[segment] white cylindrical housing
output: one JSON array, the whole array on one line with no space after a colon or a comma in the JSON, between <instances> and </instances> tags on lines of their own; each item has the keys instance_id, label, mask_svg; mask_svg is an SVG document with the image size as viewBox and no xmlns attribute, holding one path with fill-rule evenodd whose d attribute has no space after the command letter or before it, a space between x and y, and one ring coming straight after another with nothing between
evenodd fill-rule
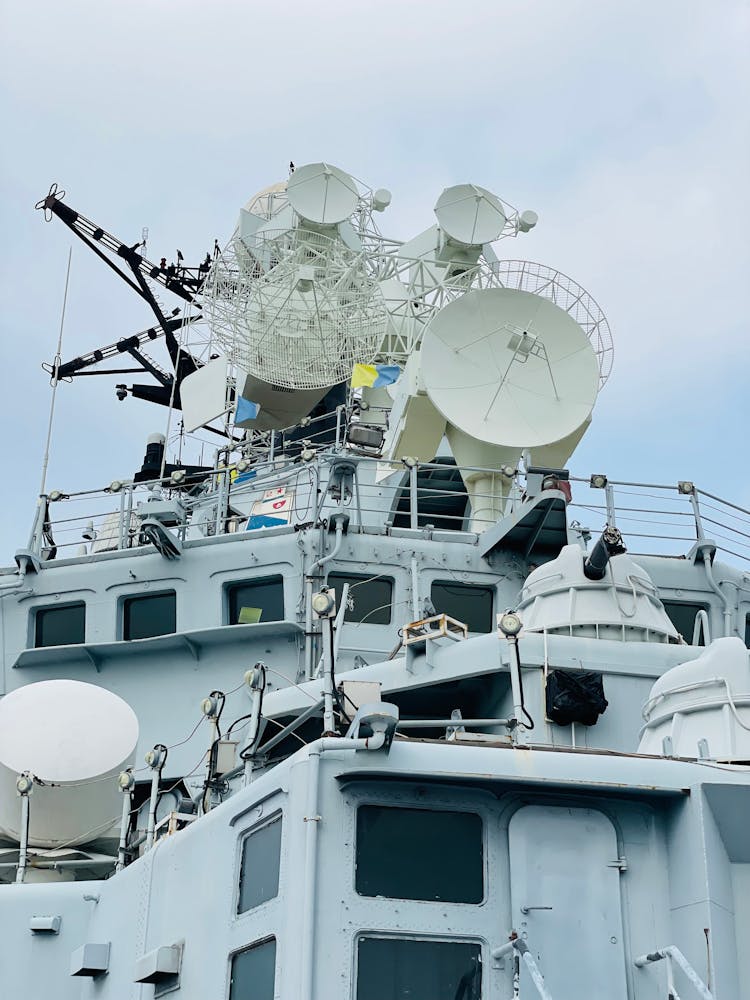
<instances>
[{"instance_id":1,"label":"white cylindrical housing","mask_svg":"<svg viewBox=\"0 0 750 1000\"><path fill-rule=\"evenodd\" d=\"M138 739L138 721L131 707L115 694L97 686L73 680L61 679L37 682L12 691L0 700L0 837L19 841L21 809L15 783L19 774L29 772L37 779L30 797L30 846L48 848L83 844L105 836L115 835L120 821L122 798L116 782L116 775L132 762Z\"/></svg>"}]
</instances>

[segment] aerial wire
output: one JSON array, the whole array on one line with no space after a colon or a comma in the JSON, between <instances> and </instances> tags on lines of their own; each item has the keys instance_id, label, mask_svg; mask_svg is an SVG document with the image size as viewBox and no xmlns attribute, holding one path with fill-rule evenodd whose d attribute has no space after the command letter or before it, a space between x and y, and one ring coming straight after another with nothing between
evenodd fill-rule
<instances>
[{"instance_id":1,"label":"aerial wire","mask_svg":"<svg viewBox=\"0 0 750 1000\"><path fill-rule=\"evenodd\" d=\"M45 449L42 468L40 488L39 493L43 495L45 490L55 406L57 385L59 381L59 371L61 364L61 353L70 275L72 254L72 246L70 246L68 256L63 300L61 313L59 333L51 380L52 392Z\"/></svg>"}]
</instances>

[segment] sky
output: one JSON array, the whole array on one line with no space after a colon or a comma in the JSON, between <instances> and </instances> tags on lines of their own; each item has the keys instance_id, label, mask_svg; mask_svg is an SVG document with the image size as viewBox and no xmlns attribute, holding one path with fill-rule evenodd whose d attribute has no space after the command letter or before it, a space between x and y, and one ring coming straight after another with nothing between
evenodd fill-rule
<instances>
[{"instance_id":1,"label":"sky","mask_svg":"<svg viewBox=\"0 0 750 1000\"><path fill-rule=\"evenodd\" d=\"M564 0L449 0L321 0L261 6L244 0L0 1L0 223L2 227L0 342L2 457L0 565L26 544L39 486L50 404L49 380L40 365L53 359L59 330L68 248L73 246L62 355L64 360L153 324L148 308L55 219L47 225L33 207L54 181L67 191L66 202L127 242L136 242L147 225L149 258L173 258L179 246L190 263L230 236L240 208L256 190L286 177L287 164L327 160L394 197L380 224L386 234L404 240L432 224L434 202L446 185L474 182L540 217L533 233L500 244L501 255L543 262L571 276L592 294L609 318L615 345L614 373L597 401L591 428L568 465L576 475L603 472L616 479L661 483L690 479L711 492L750 508L750 345L747 298L750 263L750 4L733 0ZM81 378L58 388L47 487L70 492L129 477L140 467L147 434L164 430L165 411L136 400L116 401L113 378Z\"/></svg>"}]
</instances>

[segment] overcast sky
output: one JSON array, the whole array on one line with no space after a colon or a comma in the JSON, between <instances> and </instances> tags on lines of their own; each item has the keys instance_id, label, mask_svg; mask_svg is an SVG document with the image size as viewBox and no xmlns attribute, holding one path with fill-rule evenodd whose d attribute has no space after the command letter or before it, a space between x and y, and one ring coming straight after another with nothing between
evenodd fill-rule
<instances>
[{"instance_id":1,"label":"overcast sky","mask_svg":"<svg viewBox=\"0 0 750 1000\"><path fill-rule=\"evenodd\" d=\"M499 245L503 254L553 265L580 282L605 309L615 340L615 370L595 408L594 423L569 465L577 475L601 470L616 478L668 483L689 477L708 490L750 507L748 281L750 273L750 59L750 6L731 0L528 0L299 2L263 6L246 0L0 1L2 286L2 507L0 564L27 541L44 450L50 391L40 365L55 353L70 236L58 219L46 225L32 206L56 180L72 206L131 243L149 226L149 257L173 257L178 246L190 263L231 234L239 208L255 191L286 176L287 164L327 160L394 194L381 226L387 234L406 239L432 223L435 198L448 184L475 182L541 217L534 233ZM59 388L48 487L73 491L128 477L140 466L147 433L164 429L165 411L134 400L117 403L113 379L85 378ZM147 308L80 244L74 245L63 359L152 325Z\"/></svg>"}]
</instances>

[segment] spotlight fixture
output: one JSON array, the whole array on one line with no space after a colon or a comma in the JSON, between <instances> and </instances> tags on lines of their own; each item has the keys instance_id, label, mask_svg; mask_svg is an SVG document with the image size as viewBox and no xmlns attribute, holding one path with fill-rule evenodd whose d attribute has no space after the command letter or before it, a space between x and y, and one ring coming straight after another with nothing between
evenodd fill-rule
<instances>
[{"instance_id":1,"label":"spotlight fixture","mask_svg":"<svg viewBox=\"0 0 750 1000\"><path fill-rule=\"evenodd\" d=\"M608 484L608 479L606 475L600 474L593 474L590 478L590 488L602 489L606 488Z\"/></svg>"},{"instance_id":2,"label":"spotlight fixture","mask_svg":"<svg viewBox=\"0 0 750 1000\"><path fill-rule=\"evenodd\" d=\"M49 502L56 502L67 498L67 495L61 491L57 490L53 490L48 494L47 498Z\"/></svg>"},{"instance_id":3,"label":"spotlight fixture","mask_svg":"<svg viewBox=\"0 0 750 1000\"><path fill-rule=\"evenodd\" d=\"M16 784L17 793L21 796L26 796L32 791L33 783L33 778L27 774L22 774L17 777Z\"/></svg>"},{"instance_id":4,"label":"spotlight fixture","mask_svg":"<svg viewBox=\"0 0 750 1000\"><path fill-rule=\"evenodd\" d=\"M131 771L125 770L118 775L117 783L121 791L126 792L131 791L135 784L135 778Z\"/></svg>"},{"instance_id":5,"label":"spotlight fixture","mask_svg":"<svg viewBox=\"0 0 750 1000\"><path fill-rule=\"evenodd\" d=\"M401 460L404 465L410 469L418 465L418 458L411 456L404 456Z\"/></svg>"},{"instance_id":6,"label":"spotlight fixture","mask_svg":"<svg viewBox=\"0 0 750 1000\"><path fill-rule=\"evenodd\" d=\"M694 483L690 481L679 481L677 485L677 489L679 494L686 495L691 495L696 492Z\"/></svg>"},{"instance_id":7,"label":"spotlight fixture","mask_svg":"<svg viewBox=\"0 0 750 1000\"><path fill-rule=\"evenodd\" d=\"M507 611L498 616L497 622L499 630L508 638L515 638L520 632L522 628L522 622L518 614L513 611Z\"/></svg>"},{"instance_id":8,"label":"spotlight fixture","mask_svg":"<svg viewBox=\"0 0 750 1000\"><path fill-rule=\"evenodd\" d=\"M122 481L118 480L113 480L106 489L105 492L113 494L119 493L122 489L124 485Z\"/></svg>"},{"instance_id":9,"label":"spotlight fixture","mask_svg":"<svg viewBox=\"0 0 750 1000\"><path fill-rule=\"evenodd\" d=\"M187 474L185 469L176 469L171 473L170 477L170 481L171 485L177 486L182 484L186 481Z\"/></svg>"},{"instance_id":10,"label":"spotlight fixture","mask_svg":"<svg viewBox=\"0 0 750 1000\"><path fill-rule=\"evenodd\" d=\"M330 615L336 605L332 591L324 590L314 594L312 598L312 608L319 617L326 617Z\"/></svg>"}]
</instances>

